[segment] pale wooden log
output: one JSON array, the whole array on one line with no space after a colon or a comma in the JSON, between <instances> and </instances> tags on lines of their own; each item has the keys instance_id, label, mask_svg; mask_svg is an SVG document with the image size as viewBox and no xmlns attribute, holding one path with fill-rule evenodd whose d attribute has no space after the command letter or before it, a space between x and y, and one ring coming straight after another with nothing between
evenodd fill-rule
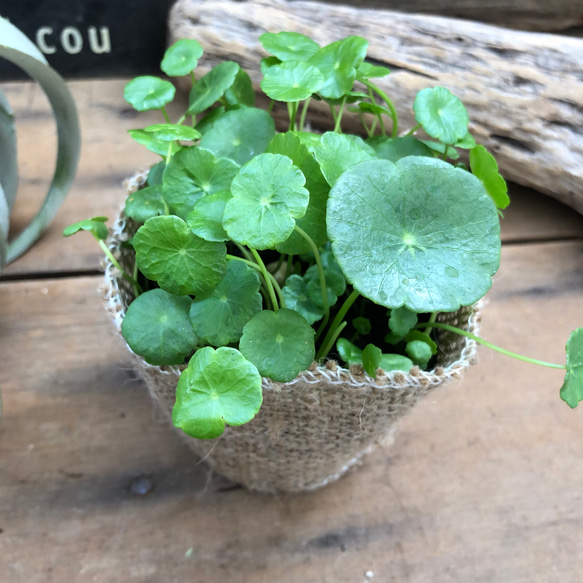
<instances>
[{"instance_id":1,"label":"pale wooden log","mask_svg":"<svg viewBox=\"0 0 583 583\"><path fill-rule=\"evenodd\" d=\"M399 112L403 129L413 125L412 105L416 92L428 86L445 86L461 98L469 110L473 135L496 155L503 175L508 179L540 190L583 212L583 195L581 191L583 170L583 40L546 34L519 32L471 22L430 16L408 15L389 11L359 9L307 1L257 0L242 3L229 0L179 0L170 14L171 38L197 38L207 51L206 66L227 59L235 59L250 72L255 81L260 80L259 61L265 54L257 39L262 32L286 30L305 33L323 45L350 35L360 35L369 40L369 59L392 68L392 75L377 82L393 99Z\"/></svg>"}]
</instances>

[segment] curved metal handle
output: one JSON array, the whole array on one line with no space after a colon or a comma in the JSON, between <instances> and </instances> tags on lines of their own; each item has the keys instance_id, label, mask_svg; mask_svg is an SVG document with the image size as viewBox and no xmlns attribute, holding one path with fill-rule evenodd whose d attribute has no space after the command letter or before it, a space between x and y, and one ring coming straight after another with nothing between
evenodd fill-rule
<instances>
[{"instance_id":1,"label":"curved metal handle","mask_svg":"<svg viewBox=\"0 0 583 583\"><path fill-rule=\"evenodd\" d=\"M72 97L63 79L48 64L42 54L28 38L8 21L0 17L0 56L18 66L41 85L51 105L57 123L58 147L56 166L51 185L40 210L24 230L5 250L5 262L11 262L27 250L36 240L55 215L68 193L76 173L79 159L81 141L79 123L76 107ZM12 162L8 161L0 169L6 172L1 183L4 192L1 197L10 212L14 201L19 174L14 170L16 158L15 149L15 138L11 147L10 142L8 125L4 122L4 131L0 131L1 145L10 154ZM1 259L2 239L6 240L7 233L2 233L2 225L0 220L0 272L3 265ZM0 99L0 107L11 116L11 112L5 100Z\"/></svg>"}]
</instances>

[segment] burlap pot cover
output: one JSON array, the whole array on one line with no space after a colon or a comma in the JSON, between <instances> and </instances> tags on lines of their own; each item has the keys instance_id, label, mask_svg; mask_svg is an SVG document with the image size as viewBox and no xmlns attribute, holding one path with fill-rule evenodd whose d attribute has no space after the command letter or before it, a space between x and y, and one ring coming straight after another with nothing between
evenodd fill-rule
<instances>
[{"instance_id":1,"label":"burlap pot cover","mask_svg":"<svg viewBox=\"0 0 583 583\"><path fill-rule=\"evenodd\" d=\"M401 372L381 373L373 380L357 366L347 370L332 362L320 367L315 363L291 382L283 384L263 378L263 404L260 411L252 421L240 427L227 427L222 437L211 440L196 440L183 435L192 449L207 461L215 471L253 490L298 492L321 487L338 478L389 433L399 419L409 412L420 399L447 381L461 377L464 369L475 362L476 343L450 332L439 331L437 365L433 371L421 371L416 367L408 375ZM152 366L130 351L136 368L145 382L153 399L170 420L175 399L175 390L182 366ZM131 287L108 260L105 266L105 283L102 289L107 308L119 333L127 307L134 297ZM113 227L108 247L130 273L134 263L133 251L120 245L132 235L135 227L122 213ZM479 325L479 311L474 305L450 314L439 314L439 320L477 333ZM128 191L133 192L145 182L143 173L128 181Z\"/></svg>"}]
</instances>

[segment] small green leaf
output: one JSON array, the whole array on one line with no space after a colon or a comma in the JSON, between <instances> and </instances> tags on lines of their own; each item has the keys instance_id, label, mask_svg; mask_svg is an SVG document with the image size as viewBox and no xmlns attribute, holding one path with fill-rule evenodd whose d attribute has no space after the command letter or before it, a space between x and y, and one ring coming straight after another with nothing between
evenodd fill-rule
<instances>
[{"instance_id":1,"label":"small green leaf","mask_svg":"<svg viewBox=\"0 0 583 583\"><path fill-rule=\"evenodd\" d=\"M357 365L362 364L362 355L363 351L351 342L344 338L339 338L336 345L337 350L339 355L343 361L350 365Z\"/></svg>"},{"instance_id":2,"label":"small green leaf","mask_svg":"<svg viewBox=\"0 0 583 583\"><path fill-rule=\"evenodd\" d=\"M125 205L125 215L140 223L144 223L149 219L155 216L167 214L168 206L163 198L162 187L159 185L143 188L128 196Z\"/></svg>"},{"instance_id":3,"label":"small green leaf","mask_svg":"<svg viewBox=\"0 0 583 583\"><path fill-rule=\"evenodd\" d=\"M302 34L290 32L281 32L279 33L265 33L260 36L259 40L266 51L277 57L281 61L306 61L320 50L320 46L314 41Z\"/></svg>"},{"instance_id":4,"label":"small green leaf","mask_svg":"<svg viewBox=\"0 0 583 583\"><path fill-rule=\"evenodd\" d=\"M384 77L390 74L390 69L382 66L376 66L371 64L367 62L362 62L359 66L357 70L357 79L361 80L364 79L379 78Z\"/></svg>"},{"instance_id":5,"label":"small green leaf","mask_svg":"<svg viewBox=\"0 0 583 583\"><path fill-rule=\"evenodd\" d=\"M224 96L227 103L232 106L236 105L240 105L248 107L255 107L255 94L251 79L247 72L240 68L232 85L226 90Z\"/></svg>"},{"instance_id":6,"label":"small green leaf","mask_svg":"<svg viewBox=\"0 0 583 583\"><path fill-rule=\"evenodd\" d=\"M237 63L230 61L226 61L221 63L212 69L199 80L192 88L189 98L189 107L186 115L199 114L210 107L217 101L222 98L225 93L233 84L240 68Z\"/></svg>"},{"instance_id":7,"label":"small green leaf","mask_svg":"<svg viewBox=\"0 0 583 583\"><path fill-rule=\"evenodd\" d=\"M288 277L282 290L283 296L285 300L287 308L294 310L304 317L310 325L324 317L324 311L321 305L321 300L319 306L308 297L306 281L298 275L292 275Z\"/></svg>"},{"instance_id":8,"label":"small green leaf","mask_svg":"<svg viewBox=\"0 0 583 583\"><path fill-rule=\"evenodd\" d=\"M404 305L413 312L453 311L464 305L469 305L481 298L491 286L491 278L499 266L500 254L499 221L493 204L480 181L470 174L437 159L412 156L401 159L395 164L385 160L363 162L347 170L338 180L330 192L327 210L328 233L334 254L348 281L363 295L376 303L390 308Z\"/></svg>"},{"instance_id":9,"label":"small green leaf","mask_svg":"<svg viewBox=\"0 0 583 583\"><path fill-rule=\"evenodd\" d=\"M437 154L443 155L447 150L447 157L453 160L458 160L460 156L455 148L451 146L447 146L443 144L429 140L419 140L421 142L433 151L439 153Z\"/></svg>"},{"instance_id":10,"label":"small green leaf","mask_svg":"<svg viewBox=\"0 0 583 583\"><path fill-rule=\"evenodd\" d=\"M322 87L324 79L319 69L304 62L298 61L285 61L281 65L272 67L267 70L261 83L261 88L268 97L275 100L285 102L295 102L305 100Z\"/></svg>"},{"instance_id":11,"label":"small green leaf","mask_svg":"<svg viewBox=\"0 0 583 583\"><path fill-rule=\"evenodd\" d=\"M309 367L315 357L314 331L305 319L293 310L283 308L276 312L265 310L256 313L245 327L240 342L240 350L249 361L256 365L261 375L268 377L277 382L288 382L292 380L302 371Z\"/></svg>"},{"instance_id":12,"label":"small green leaf","mask_svg":"<svg viewBox=\"0 0 583 583\"><path fill-rule=\"evenodd\" d=\"M217 348L205 347L198 350L191 359L188 366L181 374L176 391L176 401L172 413L172 418L174 426L183 430L186 434L199 439L212 439L218 437L223 433L225 425L238 426L248 422L256 415L262 405L262 395L261 378L256 368L236 349L225 347Z\"/></svg>"},{"instance_id":13,"label":"small green leaf","mask_svg":"<svg viewBox=\"0 0 583 583\"><path fill-rule=\"evenodd\" d=\"M195 349L198 339L190 323L189 312L192 301L188 296L177 296L160 289L155 289L146 292L137 297L129 306L121 328L124 337L133 352L143 357L149 363L153 365L173 365L182 364L187 356Z\"/></svg>"},{"instance_id":14,"label":"small green leaf","mask_svg":"<svg viewBox=\"0 0 583 583\"><path fill-rule=\"evenodd\" d=\"M566 345L566 372L563 385L560 391L560 396L563 401L568 404L571 408L575 408L583 399L583 328L578 328L571 333Z\"/></svg>"},{"instance_id":15,"label":"small green leaf","mask_svg":"<svg viewBox=\"0 0 583 583\"><path fill-rule=\"evenodd\" d=\"M190 141L194 141L201 138L201 133L189 126L173 124L156 124L144 128L144 132L151 134L154 139L164 142L170 142L178 140Z\"/></svg>"},{"instance_id":16,"label":"small green leaf","mask_svg":"<svg viewBox=\"0 0 583 583\"><path fill-rule=\"evenodd\" d=\"M410 330L405 337L406 342L414 341L418 341L425 342L430 348L431 354L435 355L437 352L437 344L431 338L428 334L419 330Z\"/></svg>"},{"instance_id":17,"label":"small green leaf","mask_svg":"<svg viewBox=\"0 0 583 583\"><path fill-rule=\"evenodd\" d=\"M162 289L177 295L196 295L209 292L222 280L226 272L226 247L224 243L208 242L194 235L183 220L175 216L158 216L150 219L139 229L134 237L134 247L136 251L136 261L141 272L148 278L157 282Z\"/></svg>"},{"instance_id":18,"label":"small green leaf","mask_svg":"<svg viewBox=\"0 0 583 583\"><path fill-rule=\"evenodd\" d=\"M304 188L305 178L301 172L288 157L276 154L261 154L241 168L231 185L232 199L227 202L224 213L223 225L230 238L239 243L258 249L272 248L278 243L285 241L294 229L296 219L304 216L309 200L309 192Z\"/></svg>"},{"instance_id":19,"label":"small green leaf","mask_svg":"<svg viewBox=\"0 0 583 583\"><path fill-rule=\"evenodd\" d=\"M176 89L173 84L157 77L149 76L141 76L133 79L125 86L124 93L124 99L138 111L144 111L160 109L174 99Z\"/></svg>"},{"instance_id":20,"label":"small green leaf","mask_svg":"<svg viewBox=\"0 0 583 583\"><path fill-rule=\"evenodd\" d=\"M243 165L254 157L264 152L275 133L274 121L265 110L254 108L243 108L227 111L209 123L205 129L200 145L215 153L216 157L224 157L232 159L239 165Z\"/></svg>"},{"instance_id":21,"label":"small green leaf","mask_svg":"<svg viewBox=\"0 0 583 583\"><path fill-rule=\"evenodd\" d=\"M195 69L203 52L202 46L195 39L182 39L177 41L166 50L164 57L161 63L161 69L167 76L182 76L187 75Z\"/></svg>"},{"instance_id":22,"label":"small green leaf","mask_svg":"<svg viewBox=\"0 0 583 583\"><path fill-rule=\"evenodd\" d=\"M350 111L356 112L360 111L363 113L370 113L374 115L383 115L391 116L391 111L387 108L378 104L374 103L366 102L361 102L355 107L350 107Z\"/></svg>"},{"instance_id":23,"label":"small green leaf","mask_svg":"<svg viewBox=\"0 0 583 583\"><path fill-rule=\"evenodd\" d=\"M198 236L208 241L227 241L229 238L222 225L225 205L232 197L230 191L220 191L215 193L206 195L195 203L193 209L189 214L187 218L187 222L193 233Z\"/></svg>"},{"instance_id":24,"label":"small green leaf","mask_svg":"<svg viewBox=\"0 0 583 583\"><path fill-rule=\"evenodd\" d=\"M230 159L217 157L210 151L201 147L192 146L184 149L174 155L165 170L163 178L163 193L166 201L174 213L186 220L196 202L206 195L229 189L232 181L239 169L238 165Z\"/></svg>"},{"instance_id":25,"label":"small green leaf","mask_svg":"<svg viewBox=\"0 0 583 583\"><path fill-rule=\"evenodd\" d=\"M367 318L358 316L352 320L352 325L356 331L360 335L369 335L372 329L370 320Z\"/></svg>"},{"instance_id":26,"label":"small green leaf","mask_svg":"<svg viewBox=\"0 0 583 583\"><path fill-rule=\"evenodd\" d=\"M321 139L321 134L317 134L309 132L301 131L290 132L299 138L302 144L306 146L310 153L313 153L315 149L319 144Z\"/></svg>"},{"instance_id":27,"label":"small green leaf","mask_svg":"<svg viewBox=\"0 0 583 583\"><path fill-rule=\"evenodd\" d=\"M334 306L337 300L346 290L346 280L331 251L328 250L321 253L321 259L324 271L326 282L328 303L329 307ZM317 305L323 308L323 301L321 287L317 265L312 265L306 272L304 276L306 283L306 291L310 299Z\"/></svg>"},{"instance_id":28,"label":"small green leaf","mask_svg":"<svg viewBox=\"0 0 583 583\"><path fill-rule=\"evenodd\" d=\"M408 358L404 356L397 354L383 354L381 360L379 367L386 371L386 372L397 371L397 370L406 372L410 371L413 366L413 362Z\"/></svg>"},{"instance_id":29,"label":"small green leaf","mask_svg":"<svg viewBox=\"0 0 583 583\"><path fill-rule=\"evenodd\" d=\"M165 161L161 161L152 166L148 174L147 182L148 186L155 186L162 185L162 180L163 174L165 167Z\"/></svg>"},{"instance_id":30,"label":"small green leaf","mask_svg":"<svg viewBox=\"0 0 583 583\"><path fill-rule=\"evenodd\" d=\"M265 75L268 70L272 67L275 66L280 65L282 61L276 57L269 57L261 59L260 64L260 69L262 74Z\"/></svg>"},{"instance_id":31,"label":"small green leaf","mask_svg":"<svg viewBox=\"0 0 583 583\"><path fill-rule=\"evenodd\" d=\"M176 142L169 143L157 139L151 134L142 129L136 129L132 130L128 130L128 133L133 140L140 144L145 146L148 150L165 158L168 154L169 149L172 155L180 150L180 145Z\"/></svg>"},{"instance_id":32,"label":"small green leaf","mask_svg":"<svg viewBox=\"0 0 583 583\"><path fill-rule=\"evenodd\" d=\"M423 142L412 136L407 136L395 139L385 136L376 136L365 141L374 149L378 158L395 162L400 159L409 156L420 156L433 157L433 151Z\"/></svg>"},{"instance_id":33,"label":"small green leaf","mask_svg":"<svg viewBox=\"0 0 583 583\"><path fill-rule=\"evenodd\" d=\"M254 314L261 310L262 302L262 297L259 292L260 280L255 270L236 260L230 260L227 265L227 272L224 278L210 293L197 297L193 303L190 312L190 318L195 331L202 340L214 346L222 346L239 341L244 327Z\"/></svg>"},{"instance_id":34,"label":"small green leaf","mask_svg":"<svg viewBox=\"0 0 583 583\"><path fill-rule=\"evenodd\" d=\"M109 219L106 217L94 217L90 219L81 221L69 226L64 229L63 234L66 238L80 231L90 231L97 239L104 240L108 238L108 228L104 223Z\"/></svg>"},{"instance_id":35,"label":"small green leaf","mask_svg":"<svg viewBox=\"0 0 583 583\"><path fill-rule=\"evenodd\" d=\"M417 322L417 313L411 311L404 306L402 307L393 309L390 313L389 323L389 327L392 332L398 336L403 337L413 328Z\"/></svg>"},{"instance_id":36,"label":"small green leaf","mask_svg":"<svg viewBox=\"0 0 583 583\"><path fill-rule=\"evenodd\" d=\"M472 173L480 179L493 201L499 209L505 209L510 202L507 192L507 186L505 181L502 176L498 173L498 166L494 157L488 152L484 146L479 145L470 150L470 165Z\"/></svg>"},{"instance_id":37,"label":"small green leaf","mask_svg":"<svg viewBox=\"0 0 583 583\"><path fill-rule=\"evenodd\" d=\"M470 132L468 131L464 137L459 141L455 144L454 144L456 148L467 149L471 150L476 147L476 143L474 138Z\"/></svg>"},{"instance_id":38,"label":"small green leaf","mask_svg":"<svg viewBox=\"0 0 583 583\"><path fill-rule=\"evenodd\" d=\"M367 374L372 378L376 378L376 371L380 366L382 358L382 353L381 349L377 347L373 344L368 344L363 351L362 356L362 360L364 369Z\"/></svg>"},{"instance_id":39,"label":"small green leaf","mask_svg":"<svg viewBox=\"0 0 583 583\"><path fill-rule=\"evenodd\" d=\"M408 342L407 342L405 350L413 362L423 368L426 366L432 356L431 349L428 344L422 341L418 340L413 340Z\"/></svg>"},{"instance_id":40,"label":"small green leaf","mask_svg":"<svg viewBox=\"0 0 583 583\"><path fill-rule=\"evenodd\" d=\"M324 84L319 92L323 98L339 98L351 90L356 79L357 69L365 59L369 41L357 36L351 36L344 39L330 44L322 48L309 59L308 63L319 68L324 77Z\"/></svg>"},{"instance_id":41,"label":"small green leaf","mask_svg":"<svg viewBox=\"0 0 583 583\"><path fill-rule=\"evenodd\" d=\"M446 144L455 144L467 135L469 118L463 103L447 89L442 87L424 89L417 93L413 106L416 121L421 124L426 133Z\"/></svg>"},{"instance_id":42,"label":"small green leaf","mask_svg":"<svg viewBox=\"0 0 583 583\"><path fill-rule=\"evenodd\" d=\"M354 165L366 160L370 160L374 157L354 141L345 135L332 132L326 132L322 136L319 144L313 153L320 165L322 173L330 186L333 186L343 172Z\"/></svg>"}]
</instances>

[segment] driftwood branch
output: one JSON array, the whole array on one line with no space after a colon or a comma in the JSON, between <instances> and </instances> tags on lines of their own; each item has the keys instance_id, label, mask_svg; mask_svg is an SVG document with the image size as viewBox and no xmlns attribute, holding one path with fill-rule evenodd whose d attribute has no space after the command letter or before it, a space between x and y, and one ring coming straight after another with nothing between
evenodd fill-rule
<instances>
[{"instance_id":1,"label":"driftwood branch","mask_svg":"<svg viewBox=\"0 0 583 583\"><path fill-rule=\"evenodd\" d=\"M476 138L496 155L501 171L506 178L549 194L583 213L583 40L546 34L511 31L487 25L439 17L410 15L371 9L361 9L306 1L262 0L239 2L228 0L179 0L170 14L171 39L195 37L205 48L209 67L225 59L235 60L250 73L256 82L260 80L259 59L265 54L257 39L262 32L288 30L307 34L323 45L350 35L361 35L369 40L369 59L392 68L392 75L378 83L397 103L403 129L414 124L411 107L416 92L427 86L445 86L463 100L470 114L470 128Z\"/></svg>"}]
</instances>

